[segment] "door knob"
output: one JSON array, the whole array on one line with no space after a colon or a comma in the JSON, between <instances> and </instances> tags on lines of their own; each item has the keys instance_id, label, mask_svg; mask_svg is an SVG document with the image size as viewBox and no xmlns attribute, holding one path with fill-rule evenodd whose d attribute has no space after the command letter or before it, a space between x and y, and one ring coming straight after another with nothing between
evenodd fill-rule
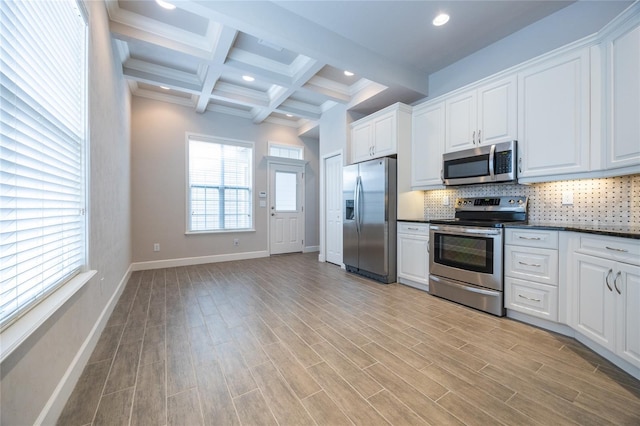
<instances>
[{"instance_id":1,"label":"door knob","mask_svg":"<svg viewBox=\"0 0 640 426\"><path fill-rule=\"evenodd\" d=\"M275 216L275 213L271 213L272 216Z\"/></svg>"}]
</instances>

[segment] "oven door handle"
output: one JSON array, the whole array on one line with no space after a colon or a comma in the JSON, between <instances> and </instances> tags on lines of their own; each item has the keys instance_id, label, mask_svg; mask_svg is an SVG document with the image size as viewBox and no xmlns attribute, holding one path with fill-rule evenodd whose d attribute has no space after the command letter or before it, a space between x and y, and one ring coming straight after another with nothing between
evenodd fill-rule
<instances>
[{"instance_id":1,"label":"oven door handle","mask_svg":"<svg viewBox=\"0 0 640 426\"><path fill-rule=\"evenodd\" d=\"M433 275L429 275L429 279L437 282L441 282L445 283L450 286L458 288L462 290L469 291L475 293L491 296L495 296L499 292L498 290L484 289L471 285L465 285L462 283L458 283L448 279L443 278Z\"/></svg>"},{"instance_id":2,"label":"oven door handle","mask_svg":"<svg viewBox=\"0 0 640 426\"><path fill-rule=\"evenodd\" d=\"M443 233L459 235L494 235L498 236L501 235L501 230L498 230L490 228L466 228L455 226L441 226L431 225L430 230L443 232Z\"/></svg>"}]
</instances>

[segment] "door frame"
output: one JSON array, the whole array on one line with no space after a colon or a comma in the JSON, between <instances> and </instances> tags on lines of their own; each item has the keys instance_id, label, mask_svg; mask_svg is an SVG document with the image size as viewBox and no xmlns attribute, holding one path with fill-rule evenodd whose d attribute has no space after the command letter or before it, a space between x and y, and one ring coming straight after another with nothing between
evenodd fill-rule
<instances>
[{"instance_id":1,"label":"door frame","mask_svg":"<svg viewBox=\"0 0 640 426\"><path fill-rule=\"evenodd\" d=\"M306 223L305 198L305 183L306 165L308 162L304 160L291 159L283 157L266 156L267 160L267 204L271 202L272 192L275 189L271 187L271 179L273 168L279 165L292 166L296 166L301 168L302 176L300 185L301 207L301 230L300 228L302 244L301 252L304 252L304 246ZM271 209L267 208L267 226L268 248L269 255L271 255Z\"/></svg>"},{"instance_id":2,"label":"door frame","mask_svg":"<svg viewBox=\"0 0 640 426\"><path fill-rule=\"evenodd\" d=\"M327 238L326 229L326 199L327 195L326 190L327 190L326 179L326 170L325 168L326 160L332 157L339 156L343 159L342 164L344 168L344 162L343 149L334 151L321 155L320 168L320 195L319 199L320 207L319 222L320 244L320 251L318 257L318 262L326 262L326 252L327 246L326 242ZM341 268L345 268L342 262ZM343 191L341 187L339 191Z\"/></svg>"}]
</instances>

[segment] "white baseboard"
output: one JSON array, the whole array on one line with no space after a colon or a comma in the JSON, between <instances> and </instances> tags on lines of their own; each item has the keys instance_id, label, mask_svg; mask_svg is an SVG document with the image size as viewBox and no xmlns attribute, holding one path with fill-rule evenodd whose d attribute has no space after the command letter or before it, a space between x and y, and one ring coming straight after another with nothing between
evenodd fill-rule
<instances>
[{"instance_id":1,"label":"white baseboard","mask_svg":"<svg viewBox=\"0 0 640 426\"><path fill-rule=\"evenodd\" d=\"M121 280L87 337L76 354L74 358L38 417L35 422L36 425L49 424L55 424L63 409L67 401L74 389L112 313L114 308L128 281L132 272L131 264Z\"/></svg>"},{"instance_id":2,"label":"white baseboard","mask_svg":"<svg viewBox=\"0 0 640 426\"><path fill-rule=\"evenodd\" d=\"M136 262L132 264L132 271L136 271L156 269L185 266L231 261L252 259L266 257L270 256L268 251L256 251L254 252L248 252L228 254L194 257L141 262Z\"/></svg>"},{"instance_id":3,"label":"white baseboard","mask_svg":"<svg viewBox=\"0 0 640 426\"><path fill-rule=\"evenodd\" d=\"M318 252L319 252L320 248L319 246L308 246L303 248L303 253Z\"/></svg>"}]
</instances>

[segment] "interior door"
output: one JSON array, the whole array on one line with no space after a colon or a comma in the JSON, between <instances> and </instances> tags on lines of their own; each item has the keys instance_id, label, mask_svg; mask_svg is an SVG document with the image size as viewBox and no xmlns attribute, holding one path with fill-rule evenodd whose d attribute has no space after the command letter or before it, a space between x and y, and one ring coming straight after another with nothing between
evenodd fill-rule
<instances>
[{"instance_id":1,"label":"interior door","mask_svg":"<svg viewBox=\"0 0 640 426\"><path fill-rule=\"evenodd\" d=\"M302 251L304 234L303 179L304 171L303 166L278 164L270 164L270 254L278 254Z\"/></svg>"},{"instance_id":2,"label":"interior door","mask_svg":"<svg viewBox=\"0 0 640 426\"><path fill-rule=\"evenodd\" d=\"M325 233L326 261L334 264L341 265L343 260L342 251L343 247L342 204L342 155L336 155L325 159L325 183L324 187L325 197Z\"/></svg>"}]
</instances>

